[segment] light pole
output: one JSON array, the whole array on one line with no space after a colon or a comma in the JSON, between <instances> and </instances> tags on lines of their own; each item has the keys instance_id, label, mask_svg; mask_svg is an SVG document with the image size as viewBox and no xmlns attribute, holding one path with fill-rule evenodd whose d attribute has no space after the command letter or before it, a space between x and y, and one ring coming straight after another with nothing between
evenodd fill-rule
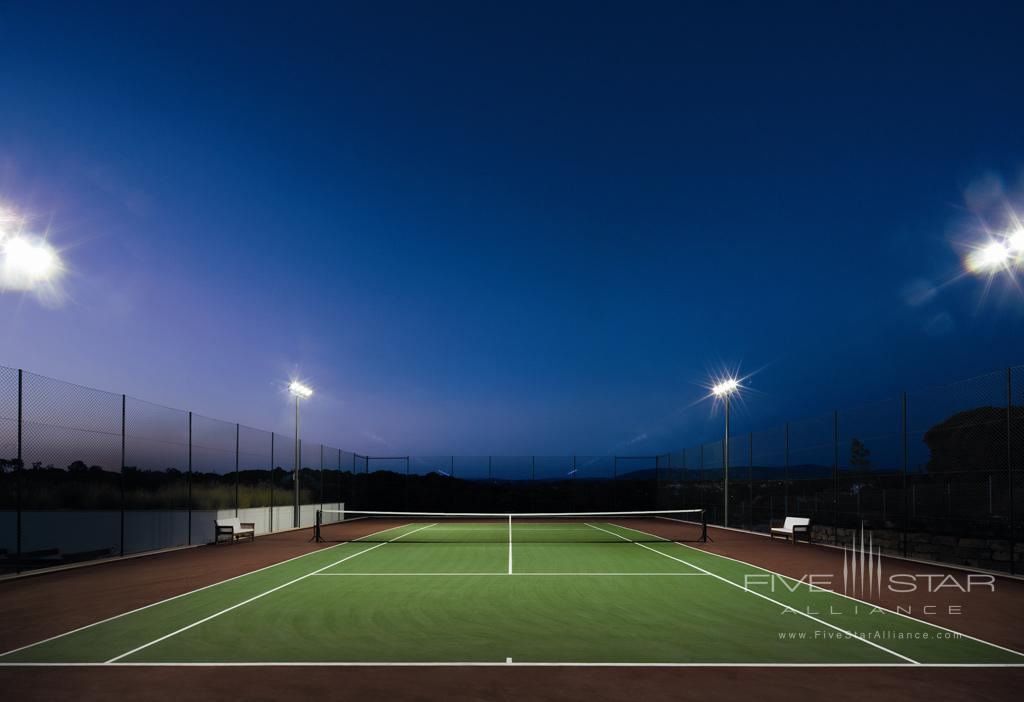
<instances>
[{"instance_id":1,"label":"light pole","mask_svg":"<svg viewBox=\"0 0 1024 702\"><path fill-rule=\"evenodd\" d=\"M293 527L300 527L300 506L299 483L299 473L301 460L300 447L299 399L308 399L313 393L313 389L297 381L292 381L288 389L295 398L295 453L293 478L294 504Z\"/></svg>"},{"instance_id":2,"label":"light pole","mask_svg":"<svg viewBox=\"0 0 1024 702\"><path fill-rule=\"evenodd\" d=\"M728 527L729 501L729 445L730 423L730 396L739 389L739 382L734 378L729 378L716 383L711 390L715 397L723 399L725 408L725 422L723 446L724 486L724 526Z\"/></svg>"}]
</instances>

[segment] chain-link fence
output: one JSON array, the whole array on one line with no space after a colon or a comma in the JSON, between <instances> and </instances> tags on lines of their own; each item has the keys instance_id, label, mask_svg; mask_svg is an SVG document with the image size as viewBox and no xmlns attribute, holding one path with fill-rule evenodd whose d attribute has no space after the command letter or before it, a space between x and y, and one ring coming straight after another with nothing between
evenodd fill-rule
<instances>
[{"instance_id":1,"label":"chain-link fence","mask_svg":"<svg viewBox=\"0 0 1024 702\"><path fill-rule=\"evenodd\" d=\"M725 439L666 455L658 473L658 505L662 508L705 506L710 523L763 532L787 516L810 517L817 541L840 545L851 543L854 529L871 529L874 544L888 554L1019 573L1024 551L1019 540L1024 516L1024 365L940 387L912 393L851 409L833 411L767 430L729 437L729 466L724 466Z\"/></svg>"},{"instance_id":2,"label":"chain-link fence","mask_svg":"<svg viewBox=\"0 0 1024 702\"><path fill-rule=\"evenodd\" d=\"M342 505L342 468L351 475L353 455L326 446L300 443L299 500L296 505L294 438L0 366L0 574L213 541L215 519L236 516L255 523L258 533L314 524L317 508L340 509Z\"/></svg>"},{"instance_id":3,"label":"chain-link fence","mask_svg":"<svg viewBox=\"0 0 1024 702\"><path fill-rule=\"evenodd\" d=\"M705 508L709 523L762 532L787 516L811 517L816 541L847 544L855 527L872 529L874 543L890 554L1016 572L1024 552L1018 542L1024 510L1024 366L851 409L831 411L770 429L734 435L714 441L663 454L642 456L365 456L272 433L0 366L0 573L210 541L215 516L238 516L255 523L259 533L313 524L317 508L428 511L546 512Z\"/></svg>"}]
</instances>

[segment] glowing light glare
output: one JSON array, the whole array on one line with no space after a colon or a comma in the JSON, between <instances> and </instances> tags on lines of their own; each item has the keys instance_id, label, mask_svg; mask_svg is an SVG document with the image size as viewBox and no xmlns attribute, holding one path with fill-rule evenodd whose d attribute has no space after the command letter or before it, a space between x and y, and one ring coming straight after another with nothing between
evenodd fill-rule
<instances>
[{"instance_id":1,"label":"glowing light glare","mask_svg":"<svg viewBox=\"0 0 1024 702\"><path fill-rule=\"evenodd\" d=\"M1000 267L1004 267L1010 258L1010 252L1006 245L999 241L992 241L984 246L972 252L968 257L966 263L968 268L974 272L981 272L992 271Z\"/></svg>"},{"instance_id":2,"label":"glowing light glare","mask_svg":"<svg viewBox=\"0 0 1024 702\"><path fill-rule=\"evenodd\" d=\"M18 235L5 235L0 238L0 287L15 290L33 290L59 276L63 269L59 254L45 240Z\"/></svg>"},{"instance_id":3,"label":"glowing light glare","mask_svg":"<svg viewBox=\"0 0 1024 702\"><path fill-rule=\"evenodd\" d=\"M313 393L313 389L297 381L292 381L289 386L290 393L301 398L309 398Z\"/></svg>"},{"instance_id":4,"label":"glowing light glare","mask_svg":"<svg viewBox=\"0 0 1024 702\"><path fill-rule=\"evenodd\" d=\"M21 222L21 218L10 208L0 205L0 234L9 229L12 229L17 224Z\"/></svg>"},{"instance_id":5,"label":"glowing light glare","mask_svg":"<svg viewBox=\"0 0 1024 702\"><path fill-rule=\"evenodd\" d=\"M1020 228L1008 236L1007 241L1008 248L1019 256L1024 255L1024 228Z\"/></svg>"},{"instance_id":6,"label":"glowing light glare","mask_svg":"<svg viewBox=\"0 0 1024 702\"><path fill-rule=\"evenodd\" d=\"M715 384L712 388L712 394L718 397L723 397L731 394L737 391L739 387L739 381L734 378L728 378Z\"/></svg>"}]
</instances>

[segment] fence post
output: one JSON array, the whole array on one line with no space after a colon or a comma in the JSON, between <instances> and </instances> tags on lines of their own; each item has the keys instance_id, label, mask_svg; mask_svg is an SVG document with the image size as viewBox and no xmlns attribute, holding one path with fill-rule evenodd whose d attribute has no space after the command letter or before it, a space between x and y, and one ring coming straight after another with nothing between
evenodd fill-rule
<instances>
[{"instance_id":1,"label":"fence post","mask_svg":"<svg viewBox=\"0 0 1024 702\"><path fill-rule=\"evenodd\" d=\"M838 545L838 473L839 457L838 434L838 410L833 410L833 445L834 449L833 474L833 544Z\"/></svg>"},{"instance_id":2,"label":"fence post","mask_svg":"<svg viewBox=\"0 0 1024 702\"><path fill-rule=\"evenodd\" d=\"M1016 574L1016 546L1014 498L1014 478L1012 466L1012 410L1013 406L1012 399L1012 367L1008 367L1006 374L1007 408L1007 465L1009 506L1008 510L1009 528L1010 563L1010 574Z\"/></svg>"},{"instance_id":3,"label":"fence post","mask_svg":"<svg viewBox=\"0 0 1024 702\"><path fill-rule=\"evenodd\" d=\"M748 473L749 485L748 508L748 512L747 529L753 529L753 501L754 497L753 492L753 446L752 442L753 432L748 432Z\"/></svg>"},{"instance_id":4,"label":"fence post","mask_svg":"<svg viewBox=\"0 0 1024 702\"><path fill-rule=\"evenodd\" d=\"M320 484L320 508L322 512L324 505L324 475L323 452L323 445L321 442L320 457L320 475L321 479Z\"/></svg>"},{"instance_id":5,"label":"fence post","mask_svg":"<svg viewBox=\"0 0 1024 702\"><path fill-rule=\"evenodd\" d=\"M274 501L274 478L275 474L274 457L274 449L275 433L271 431L270 454L270 508L269 533L273 533Z\"/></svg>"},{"instance_id":6,"label":"fence post","mask_svg":"<svg viewBox=\"0 0 1024 702\"><path fill-rule=\"evenodd\" d=\"M20 573L23 564L21 560L23 535L22 510L23 453L23 377L24 371L19 368L18 373L17 406L17 458L15 467L16 473L16 551L18 559L16 569Z\"/></svg>"},{"instance_id":7,"label":"fence post","mask_svg":"<svg viewBox=\"0 0 1024 702\"><path fill-rule=\"evenodd\" d=\"M188 538L187 542L190 546L192 542L192 428L192 412L188 411L188 462L187 485L187 530Z\"/></svg>"},{"instance_id":8,"label":"fence post","mask_svg":"<svg viewBox=\"0 0 1024 702\"><path fill-rule=\"evenodd\" d=\"M903 494L902 545L902 555L906 558L908 551L908 530L910 519L908 484L909 457L908 400L908 395L905 390L902 395L902 425L903 459L902 490Z\"/></svg>"},{"instance_id":9,"label":"fence post","mask_svg":"<svg viewBox=\"0 0 1024 702\"><path fill-rule=\"evenodd\" d=\"M681 484L682 498L679 503L681 507L686 508L688 507L688 487L686 483L687 473L687 461L686 450L685 448L681 450L681 464L679 467L680 471L679 482ZM674 480L671 468L669 474L669 481Z\"/></svg>"},{"instance_id":10,"label":"fence post","mask_svg":"<svg viewBox=\"0 0 1024 702\"><path fill-rule=\"evenodd\" d=\"M789 506L788 501L790 485L789 472L789 422L787 421L784 426L784 506L785 516L789 514Z\"/></svg>"},{"instance_id":11,"label":"fence post","mask_svg":"<svg viewBox=\"0 0 1024 702\"><path fill-rule=\"evenodd\" d=\"M993 487L993 476L990 474L988 477L988 510L989 518L992 518L994 514Z\"/></svg>"},{"instance_id":12,"label":"fence post","mask_svg":"<svg viewBox=\"0 0 1024 702\"><path fill-rule=\"evenodd\" d=\"M240 458L239 454L240 450L240 424L236 422L236 441L235 472L236 481L235 482L235 509L236 517L239 516L240 505L239 500L240 465Z\"/></svg>"},{"instance_id":13,"label":"fence post","mask_svg":"<svg viewBox=\"0 0 1024 702\"><path fill-rule=\"evenodd\" d=\"M705 493L706 488L705 481L705 477L703 471L703 453L704 455L703 443L701 443L699 447L699 464L698 473L700 488L700 498L701 508L705 509L706 498ZM717 513L713 518L717 519Z\"/></svg>"},{"instance_id":14,"label":"fence post","mask_svg":"<svg viewBox=\"0 0 1024 702\"><path fill-rule=\"evenodd\" d=\"M121 468L120 485L121 489L120 504L120 555L124 557L125 527L125 495L126 431L126 396L122 393L121 432Z\"/></svg>"}]
</instances>

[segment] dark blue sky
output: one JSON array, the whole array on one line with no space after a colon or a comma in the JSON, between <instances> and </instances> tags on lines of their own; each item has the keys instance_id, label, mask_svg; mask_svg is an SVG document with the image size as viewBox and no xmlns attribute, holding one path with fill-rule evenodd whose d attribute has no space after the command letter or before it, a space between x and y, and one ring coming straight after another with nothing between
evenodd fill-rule
<instances>
[{"instance_id":1,"label":"dark blue sky","mask_svg":"<svg viewBox=\"0 0 1024 702\"><path fill-rule=\"evenodd\" d=\"M983 296L984 281L961 277L958 243L976 240L979 222L1000 225L1005 204L1024 204L1023 6L1016 3L586 3L296 3L253 9L248 3L0 4L0 201L34 216L71 267L58 308L15 293L0 294L1 363L269 429L290 431L289 405L279 388L295 368L319 390L304 412L307 437L369 453L633 453L676 448L717 435L720 421L705 403L691 408L709 371L730 367L759 371L735 425L741 431L1024 362L1024 297L1001 279Z\"/></svg>"}]
</instances>

